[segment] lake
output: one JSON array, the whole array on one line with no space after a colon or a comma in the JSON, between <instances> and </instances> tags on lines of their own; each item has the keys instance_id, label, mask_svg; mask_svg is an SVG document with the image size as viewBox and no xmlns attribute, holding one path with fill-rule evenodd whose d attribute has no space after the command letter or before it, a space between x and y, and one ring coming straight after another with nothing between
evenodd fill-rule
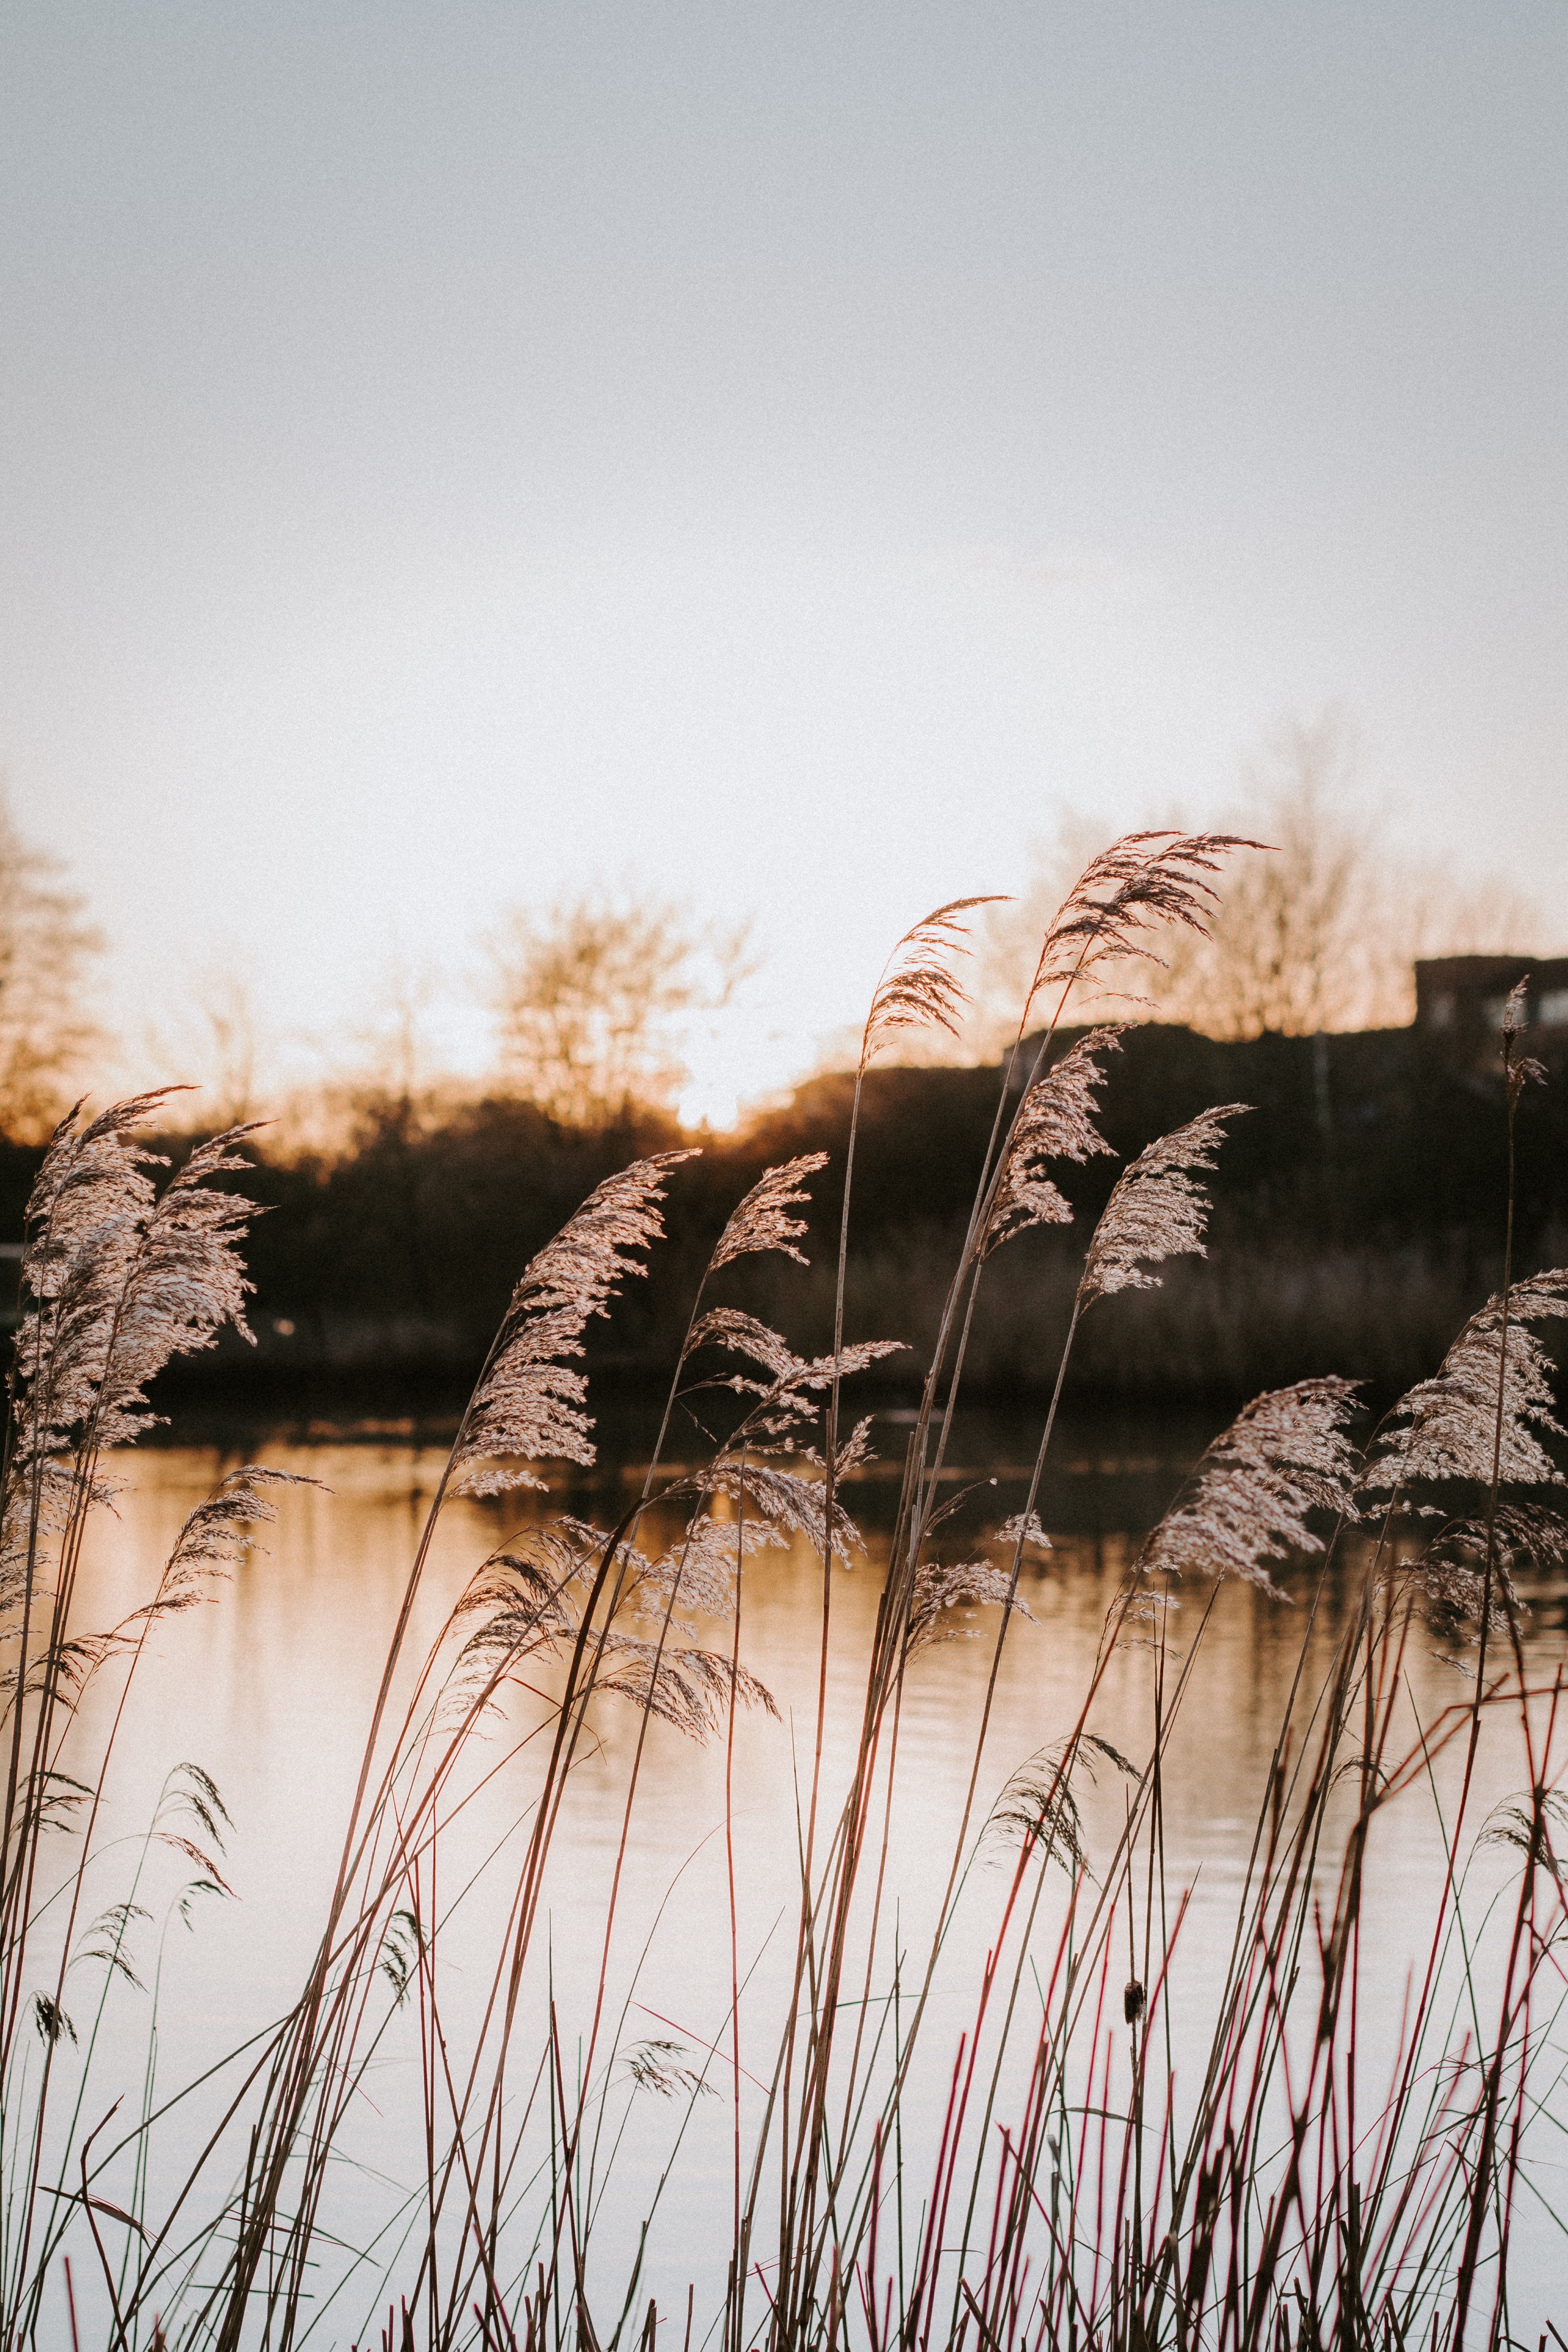
<instances>
[{"instance_id":1,"label":"lake","mask_svg":"<svg viewBox=\"0 0 1568 2352\"><path fill-rule=\"evenodd\" d=\"M222 1868L237 1899L197 1898L186 1927L176 1901L191 1872L173 1848L154 1852L136 1888L146 1912L127 1946L142 1984L108 1987L91 2103L139 2095L156 1979L158 2087L166 2094L286 2008L310 1958L338 1854L385 1648L445 1449L420 1431L363 1427L197 1447L153 1446L113 1463L124 1491L90 1536L80 1622L110 1623L145 1599L186 1516L226 1471L250 1458L320 1483L281 1492L279 1522L213 1602L157 1626L117 1747L93 1903L122 1897L170 1769L189 1760L211 1775L234 1822ZM607 2284L626 2265L640 2216L679 2131L680 2151L658 2213L639 2293L683 2316L690 2280L700 2315L721 2300L731 2220L734 2098L723 1738L699 1744L656 1722L641 1769L608 1962L609 2002L596 2053L610 2063L617 2153L595 2240L595 2278ZM1028 1565L1005 1651L979 1785L987 1808L1018 1767L1071 1730L1125 1567L1211 1431L1201 1423L1124 1420L1064 1424L1039 1505L1053 1547ZM1166 1885L1187 1901L1170 1993L1176 2060L1202 2049L1206 2000L1225 1963L1278 1726L1308 1624L1309 1575L1294 1571L1289 1603L1238 1586L1218 1593L1170 1749L1164 1781ZM799 1793L809 1775L821 1641L821 1563L800 1545L761 1554L745 1568L740 1654L777 1704L739 1717L732 1769L743 2113L758 2112L793 1958ZM956 1834L995 1633L995 1610L973 1610L911 1665L899 1727L898 1797L890 1822L883 1948L921 1957ZM638 1710L606 1699L565 1796L524 1995L534 2048L552 1998L563 2048L580 2050L590 2032ZM419 2042L413 2005L392 2011L355 2109L332 2224L350 2242L394 2244L400 2199L419 2183ZM1377 1822L1363 1927L1363 2052L1389 2048L1445 1861L1432 1806L1417 1791ZM489 1773L452 1832L462 1857L499 1856L443 1932L440 1986L455 2032L478 2010L506 1912L505 1871L536 1781L535 1754L498 1722L489 1737ZM411 1654L435 1640L468 1574L513 1528L560 1504L606 1525L639 1491L647 1428L631 1416L606 1431L600 1470L552 1496L451 1504L444 1514L412 1623ZM823 1770L829 1799L849 1775L908 1415L878 1422L884 1465L847 1491L866 1553L834 1579ZM1009 1874L1000 1847L974 1866L936 1979L904 2161L933 2136ZM1010 1417L976 1415L958 1425L952 1493L976 1485L956 1526L966 1547L1019 1507L1036 1433ZM1533 2136L1538 2197L1521 2211L1513 2269L1516 2330L1558 2316L1560 2136L1543 2124ZM1151 1749L1155 1653L1124 1640L1099 1691L1090 1727L1134 1760ZM321 2276L315 2342L375 2341L373 2282L352 2267L346 2285ZM1110 1857L1125 1815L1125 1782L1110 1767L1077 1783L1089 1864ZM1406 1658L1410 1720L1437 1721L1468 1687L1426 1639ZM690 2108L635 2086L637 2045L670 2042L711 2089ZM1483 1738L1472 1826L1520 1787L1519 1741L1500 1726ZM1563 1655L1563 1593L1534 1593L1529 1659L1548 1674ZM1327 1588L1308 1647L1326 1659L1354 1584L1351 1572ZM166 2129L161 2179L195 2147L206 2093ZM1182 1654L1211 1596L1194 1589L1169 1622L1172 1652ZM114 1691L106 1677L83 1710L80 1752L103 1736ZM78 2027L94 2006L102 1971L73 1977ZM1506 1848L1479 1856L1483 1891L1509 1881ZM1041 1949L1054 1940L1066 1880L1040 1914ZM1436 1774L1451 1801L1453 1754Z\"/></svg>"}]
</instances>

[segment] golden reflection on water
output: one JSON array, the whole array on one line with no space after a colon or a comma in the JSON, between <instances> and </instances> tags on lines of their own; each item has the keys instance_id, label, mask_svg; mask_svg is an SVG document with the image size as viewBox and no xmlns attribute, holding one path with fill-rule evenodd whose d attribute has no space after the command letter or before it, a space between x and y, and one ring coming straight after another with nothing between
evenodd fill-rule
<instances>
[{"instance_id":1,"label":"golden reflection on water","mask_svg":"<svg viewBox=\"0 0 1568 2352\"><path fill-rule=\"evenodd\" d=\"M200 1906L193 1932L171 1925L179 1869L158 1863L154 1927L163 1951L161 2065L171 2077L202 2064L285 2006L309 1957L334 1865L391 1625L444 1457L437 1450L386 1441L265 1449L259 1459L322 1482L281 1495L279 1524L213 1602L158 1628L116 1756L99 1892L106 1904L171 1767L190 1759L213 1775L236 1823L226 1867L238 1900ZM1169 1621L1167 1677L1205 1630L1165 1767L1166 1880L1173 1902L1188 1895L1174 2018L1199 2041L1205 1992L1223 1965L1268 1761L1301 1643L1326 1661L1353 1581L1348 1568L1312 1618L1304 1575L1289 1580L1295 1606L1245 1589L1185 1591ZM612 1954L621 2040L666 2032L707 2051L725 2034L730 1974L723 1740L700 1747L655 1724L643 1767ZM774 1695L779 1720L758 1710L740 1719L732 1769L745 2046L763 2074L791 1957L800 1791L808 1774L821 1635L821 1563L801 1547L760 1554L745 1570L741 1658ZM917 1958L951 1859L995 1633L995 1612L973 1611L911 1668L899 1727L899 1790L889 1855L888 1941ZM1142 1528L1058 1531L1049 1556L1026 1569L1021 1593L1031 1617L1010 1627L979 1786L988 1807L1014 1769L1071 1729L1091 1675L1106 1617ZM604 1910L638 1726L636 1709L605 1701L569 1792L553 1851L535 1993L547 1969L568 2036L581 2028L599 1968ZM186 1514L233 1462L214 1450L168 1447L121 1460L126 1491L93 1528L82 1622L113 1622L145 1599ZM1393 2032L1405 1973L1443 1859L1431 1810L1412 1803L1378 1835L1363 1939L1375 1957L1363 2033ZM886 1505L869 1509L865 1559L834 1576L825 1768L828 1809L850 1772L888 1534ZM512 1527L555 1506L527 1496L447 1506L414 1615L409 1657L435 1640L468 1574ZM506 1753L542 1701L525 1687L489 1738L494 1780L453 1833L465 1854L521 1845L536 1750ZM1103 1677L1090 1727L1139 1763L1152 1741L1155 1653L1142 1636L1123 1639ZM941 2051L962 2031L1003 1874L980 1861L949 1951L927 2030ZM482 1989L505 1907L499 1867L444 1938L442 1964L455 2013ZM726 2101L722 2117L696 2119L683 2172L684 2230L710 2205L715 2243L724 2231ZM391 2166L409 2116L412 2060L391 2041L365 2125ZM1408 1659L1411 1727L1463 1700L1467 1686L1422 1641ZM1113 1770L1079 1786L1090 1862L1110 1853L1124 1816L1124 1791ZM1518 1785L1513 1748L1503 1735L1484 1745L1480 1813ZM1128 1491L1169 1463L1148 1449L1079 1459ZM977 1497L964 1546L1019 1505L1015 1463ZM137 1995L117 1987L110 2013L132 2065L146 2032ZM112 1694L106 1682L83 1713L83 1748L102 1734ZM657 2164L657 2143L632 2132L626 2162ZM1535 1638L1542 1655L1558 1654L1549 1601ZM692 2259L678 2250L657 2276L679 2284ZM868 1482L852 1499L860 1509L885 1494Z\"/></svg>"}]
</instances>

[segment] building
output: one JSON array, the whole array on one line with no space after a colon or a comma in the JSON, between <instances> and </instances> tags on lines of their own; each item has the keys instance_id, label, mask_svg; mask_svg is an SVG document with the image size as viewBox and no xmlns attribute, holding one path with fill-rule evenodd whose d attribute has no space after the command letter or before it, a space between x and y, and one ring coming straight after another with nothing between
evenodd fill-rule
<instances>
[{"instance_id":1,"label":"building","mask_svg":"<svg viewBox=\"0 0 1568 2352\"><path fill-rule=\"evenodd\" d=\"M1480 1046L1499 1033L1509 992L1528 976L1527 1026L1547 1033L1542 1043L1559 1043L1568 1036L1568 957L1537 959L1523 955L1464 955L1417 961L1415 966L1417 1030L1448 1038L1460 1052Z\"/></svg>"}]
</instances>

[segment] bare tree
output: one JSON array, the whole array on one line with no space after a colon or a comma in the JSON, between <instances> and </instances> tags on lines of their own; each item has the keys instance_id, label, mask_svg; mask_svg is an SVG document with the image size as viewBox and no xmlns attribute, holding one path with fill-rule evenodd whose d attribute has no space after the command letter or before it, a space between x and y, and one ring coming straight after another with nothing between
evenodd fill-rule
<instances>
[{"instance_id":1,"label":"bare tree","mask_svg":"<svg viewBox=\"0 0 1568 2352\"><path fill-rule=\"evenodd\" d=\"M754 965L748 960L748 925L728 935L695 927L679 907L584 898L538 918L519 908L488 944L491 972L489 1001L498 1021L500 1065L508 1081L564 1123L589 1124L616 1115L629 1102L668 1104L688 1075L680 1049L686 1019L720 1009Z\"/></svg>"},{"instance_id":2,"label":"bare tree","mask_svg":"<svg viewBox=\"0 0 1568 2352\"><path fill-rule=\"evenodd\" d=\"M1414 1017L1412 965L1417 956L1491 949L1535 950L1539 913L1529 898L1496 877L1456 877L1447 866L1398 855L1358 790L1355 743L1344 721L1331 715L1312 725L1285 724L1243 772L1243 791L1224 821L1275 846L1238 856L1228 872L1211 938L1173 940L1168 963L1129 963L1119 984L1164 1020L1184 1023L1216 1037L1244 1037L1268 1032L1300 1034L1403 1024ZM1035 884L1015 906L991 923L980 975L986 1024L976 1041L984 1051L1010 1029L1035 941L1071 877L1103 841L1094 826L1067 816L1056 848L1041 856ZM1102 1013L1107 1005L1085 1001L1076 1017Z\"/></svg>"},{"instance_id":3,"label":"bare tree","mask_svg":"<svg viewBox=\"0 0 1568 2352\"><path fill-rule=\"evenodd\" d=\"M62 885L63 864L24 841L0 787L0 1133L29 1140L47 1131L68 1106L68 1089L89 1056L106 1043L83 1003L90 965L104 944L98 930L84 919L86 899Z\"/></svg>"},{"instance_id":4,"label":"bare tree","mask_svg":"<svg viewBox=\"0 0 1568 2352\"><path fill-rule=\"evenodd\" d=\"M1373 915L1383 871L1373 828L1354 807L1355 750L1344 724L1331 717L1311 727L1289 723L1278 732L1262 759L1247 763L1242 796L1249 829L1274 846L1240 856L1231 870L1209 939L1176 943L1168 968L1146 967L1143 982L1163 1013L1224 1038L1269 1033L1302 1034L1365 1024L1373 1012L1380 944Z\"/></svg>"}]
</instances>

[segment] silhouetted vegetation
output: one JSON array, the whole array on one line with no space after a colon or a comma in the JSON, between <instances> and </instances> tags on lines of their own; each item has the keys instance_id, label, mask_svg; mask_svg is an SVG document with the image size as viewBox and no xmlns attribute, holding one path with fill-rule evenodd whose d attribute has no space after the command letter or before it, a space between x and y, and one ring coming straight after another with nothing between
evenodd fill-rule
<instances>
[{"instance_id":1,"label":"silhouetted vegetation","mask_svg":"<svg viewBox=\"0 0 1568 2352\"><path fill-rule=\"evenodd\" d=\"M1221 1043L1174 1026L1128 1029L1111 1062L1103 1127L1117 1153L1071 1173L1076 1227L1038 1229L1020 1241L1006 1282L982 1285L970 1359L971 1391L1032 1391L1054 1362L1076 1273L1074 1236L1097 1216L1125 1159L1215 1099L1251 1103L1256 1114L1234 1123L1216 1173L1210 1255L1079 1343L1076 1389L1143 1398L1233 1394L1343 1364L1386 1393L1429 1370L1454 1325L1495 1283L1502 1234L1490 1207L1507 1185L1498 1085L1418 1029ZM221 1371L233 1391L302 1410L346 1390L370 1406L444 1396L467 1383L510 1294L516 1271L596 1182L634 1157L696 1139L703 1149L672 1178L668 1246L592 1357L599 1374L639 1373L679 1347L683 1301L732 1200L773 1163L812 1151L828 1153L809 1214L813 1276L790 1299L803 1343L826 1348L852 1076L816 1078L734 1136L687 1138L666 1114L636 1109L598 1127L564 1125L525 1100L487 1097L426 1123L395 1097L364 1114L352 1143L335 1155L269 1160L263 1130L251 1191L269 1207L252 1244L257 1351L228 1342ZM928 1347L990 1134L998 1083L994 1068L893 1066L867 1073L861 1104L846 1327L851 1338L875 1329ZM1562 1086L1532 1091L1516 1222L1521 1265L1555 1259L1568 1219L1568 1100ZM15 1235L37 1152L0 1146L0 1211ZM773 1313L774 1275L761 1272L747 1302Z\"/></svg>"}]
</instances>

